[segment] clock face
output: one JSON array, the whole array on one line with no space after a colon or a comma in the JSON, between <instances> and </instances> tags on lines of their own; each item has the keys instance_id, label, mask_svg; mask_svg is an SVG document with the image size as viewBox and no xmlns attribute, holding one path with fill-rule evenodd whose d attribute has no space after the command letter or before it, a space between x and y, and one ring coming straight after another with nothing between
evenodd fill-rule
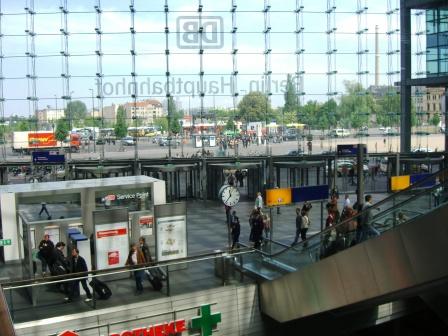
<instances>
[{"instance_id":1,"label":"clock face","mask_svg":"<svg viewBox=\"0 0 448 336\"><path fill-rule=\"evenodd\" d=\"M237 204L239 200L240 196L240 194L237 188L233 186L227 186L222 190L221 197L221 198L224 204L228 206L233 206Z\"/></svg>"}]
</instances>

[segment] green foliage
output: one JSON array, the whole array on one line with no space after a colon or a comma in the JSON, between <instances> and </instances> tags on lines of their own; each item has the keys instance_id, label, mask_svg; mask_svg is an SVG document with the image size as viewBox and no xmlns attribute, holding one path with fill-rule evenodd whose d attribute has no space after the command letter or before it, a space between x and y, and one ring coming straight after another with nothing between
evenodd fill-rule
<instances>
[{"instance_id":1,"label":"green foliage","mask_svg":"<svg viewBox=\"0 0 448 336\"><path fill-rule=\"evenodd\" d=\"M95 118L91 116L89 116L85 118L84 122L84 126L89 127L103 127L103 123L101 118Z\"/></svg>"},{"instance_id":2,"label":"green foliage","mask_svg":"<svg viewBox=\"0 0 448 336\"><path fill-rule=\"evenodd\" d=\"M438 126L441 120L439 114L434 114L432 118L430 120L431 125L436 126Z\"/></svg>"},{"instance_id":3,"label":"green foliage","mask_svg":"<svg viewBox=\"0 0 448 336\"><path fill-rule=\"evenodd\" d=\"M285 102L283 109L285 112L295 112L297 111L299 107L299 103L296 90L292 77L289 73L287 76L287 81L286 88L284 96Z\"/></svg>"},{"instance_id":4,"label":"green foliage","mask_svg":"<svg viewBox=\"0 0 448 336\"><path fill-rule=\"evenodd\" d=\"M358 128L367 125L369 120L369 116L372 111L375 111L375 101L358 82L344 81L344 83L346 94L341 97L341 99L338 110L338 119L341 125L347 128Z\"/></svg>"},{"instance_id":5,"label":"green foliage","mask_svg":"<svg viewBox=\"0 0 448 336\"><path fill-rule=\"evenodd\" d=\"M289 112L284 112L283 117L283 123L286 125L292 123L297 123L297 113L294 111L287 111Z\"/></svg>"},{"instance_id":6,"label":"green foliage","mask_svg":"<svg viewBox=\"0 0 448 336\"><path fill-rule=\"evenodd\" d=\"M87 108L84 102L77 100L73 100L75 101L70 101L65 109L65 115L68 121L70 122L70 121L77 125L82 124L86 116L87 112Z\"/></svg>"},{"instance_id":7,"label":"green foliage","mask_svg":"<svg viewBox=\"0 0 448 336\"><path fill-rule=\"evenodd\" d=\"M116 123L114 127L115 133L117 138L121 138L126 136L127 134L126 116L126 112L123 106L119 106L117 110L117 119Z\"/></svg>"},{"instance_id":8,"label":"green foliage","mask_svg":"<svg viewBox=\"0 0 448 336\"><path fill-rule=\"evenodd\" d=\"M29 131L31 130L30 123L28 121L22 120L15 125L17 126L14 128L18 130L16 131Z\"/></svg>"},{"instance_id":9,"label":"green foliage","mask_svg":"<svg viewBox=\"0 0 448 336\"><path fill-rule=\"evenodd\" d=\"M235 127L234 120L230 118L229 118L226 124L225 129L227 130L231 130L233 131Z\"/></svg>"},{"instance_id":10,"label":"green foliage","mask_svg":"<svg viewBox=\"0 0 448 336\"><path fill-rule=\"evenodd\" d=\"M162 132L166 132L168 129L168 119L165 117L161 117L156 119L155 118L154 125L157 126Z\"/></svg>"},{"instance_id":11,"label":"green foliage","mask_svg":"<svg viewBox=\"0 0 448 336\"><path fill-rule=\"evenodd\" d=\"M56 126L55 137L58 141L62 142L65 141L69 134L70 129L68 121L65 119L59 119L57 122Z\"/></svg>"},{"instance_id":12,"label":"green foliage","mask_svg":"<svg viewBox=\"0 0 448 336\"><path fill-rule=\"evenodd\" d=\"M270 103L267 97L262 93L258 91L254 91L256 92L251 92L244 96L238 105L239 113L240 117L247 122L260 121L266 121L270 119L274 114Z\"/></svg>"},{"instance_id":13,"label":"green foliage","mask_svg":"<svg viewBox=\"0 0 448 336\"><path fill-rule=\"evenodd\" d=\"M180 121L183 117L183 113L182 111L178 111L173 96L170 96L168 100L168 120L170 120L170 131L175 134L177 134L181 132L181 128Z\"/></svg>"}]
</instances>

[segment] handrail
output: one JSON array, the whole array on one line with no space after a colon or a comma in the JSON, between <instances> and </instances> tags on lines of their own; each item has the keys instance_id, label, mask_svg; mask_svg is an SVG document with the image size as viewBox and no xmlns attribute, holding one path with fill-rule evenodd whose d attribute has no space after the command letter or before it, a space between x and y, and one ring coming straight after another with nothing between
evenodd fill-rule
<instances>
[{"instance_id":1,"label":"handrail","mask_svg":"<svg viewBox=\"0 0 448 336\"><path fill-rule=\"evenodd\" d=\"M327 234L333 230L343 226L354 220L356 220L360 217L364 216L367 212L379 207L384 204L389 202L393 199L405 194L411 190L416 189L440 175L448 173L448 169L447 167L420 180L404 189L389 196L381 201L374 204L368 209L363 210L352 217L341 222L334 226L331 226L315 234L310 236L305 240L298 243L295 247L303 245L308 243L316 237L321 236ZM294 248L293 246L288 246L287 248L274 254L268 255L271 257L275 257L284 253ZM264 254L266 254L266 252L255 250ZM422 189L424 193L428 189Z\"/></svg>"},{"instance_id":2,"label":"handrail","mask_svg":"<svg viewBox=\"0 0 448 336\"><path fill-rule=\"evenodd\" d=\"M4 293L0 285L0 326L1 334L4 335L12 336L16 335L14 328L14 325L12 320L7 302L5 298Z\"/></svg>"},{"instance_id":3,"label":"handrail","mask_svg":"<svg viewBox=\"0 0 448 336\"><path fill-rule=\"evenodd\" d=\"M173 261L165 261L157 263L153 262L137 265L139 266L129 266L113 268L106 270L100 270L72 273L69 274L39 279L31 279L1 283L1 287L5 290L8 290L31 287L48 285L49 284L61 283L88 278L90 276L93 278L109 275L121 274L141 270L145 270L165 266L181 265L201 261L211 260L228 255L236 256L245 254L254 253L253 249L249 250L244 250L230 253L226 251L222 251L218 250L211 253L197 255L184 258L180 258Z\"/></svg>"}]
</instances>

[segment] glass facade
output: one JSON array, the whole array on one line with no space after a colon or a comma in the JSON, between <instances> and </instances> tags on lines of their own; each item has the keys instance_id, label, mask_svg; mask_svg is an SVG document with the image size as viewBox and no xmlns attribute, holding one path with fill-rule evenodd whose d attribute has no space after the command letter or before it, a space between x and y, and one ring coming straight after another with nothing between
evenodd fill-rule
<instances>
[{"instance_id":1,"label":"glass facade","mask_svg":"<svg viewBox=\"0 0 448 336\"><path fill-rule=\"evenodd\" d=\"M427 10L426 15L427 51L427 61L426 63L428 76L433 76L448 75L448 6L442 8Z\"/></svg>"}]
</instances>

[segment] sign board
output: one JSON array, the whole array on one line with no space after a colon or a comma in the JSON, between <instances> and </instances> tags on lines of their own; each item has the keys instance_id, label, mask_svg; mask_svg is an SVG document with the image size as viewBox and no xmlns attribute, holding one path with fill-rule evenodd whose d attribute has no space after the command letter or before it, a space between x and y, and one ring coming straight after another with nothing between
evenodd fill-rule
<instances>
[{"instance_id":1,"label":"sign board","mask_svg":"<svg viewBox=\"0 0 448 336\"><path fill-rule=\"evenodd\" d=\"M183 258L187 257L186 221L186 216L173 216L169 217L157 218L157 260L162 261Z\"/></svg>"},{"instance_id":2,"label":"sign board","mask_svg":"<svg viewBox=\"0 0 448 336\"><path fill-rule=\"evenodd\" d=\"M292 188L292 202L295 203L310 201L327 200L329 196L329 185L319 185L317 186L310 186L296 187Z\"/></svg>"},{"instance_id":3,"label":"sign board","mask_svg":"<svg viewBox=\"0 0 448 336\"><path fill-rule=\"evenodd\" d=\"M0 239L0 246L10 246L12 242L11 239Z\"/></svg>"},{"instance_id":4,"label":"sign board","mask_svg":"<svg viewBox=\"0 0 448 336\"><path fill-rule=\"evenodd\" d=\"M358 153L358 145L356 144L340 144L342 145L337 145L337 154L338 156L349 155L357 155ZM364 148L364 154L367 154L367 149L365 145Z\"/></svg>"},{"instance_id":5,"label":"sign board","mask_svg":"<svg viewBox=\"0 0 448 336\"><path fill-rule=\"evenodd\" d=\"M292 201L291 188L277 188L275 189L267 189L266 192L266 206L270 207L271 206L289 205Z\"/></svg>"},{"instance_id":6,"label":"sign board","mask_svg":"<svg viewBox=\"0 0 448 336\"><path fill-rule=\"evenodd\" d=\"M153 233L154 217L150 215L145 215L139 217L138 221L140 229L140 234L141 236L145 236L152 235Z\"/></svg>"},{"instance_id":7,"label":"sign board","mask_svg":"<svg viewBox=\"0 0 448 336\"><path fill-rule=\"evenodd\" d=\"M32 159L33 163L38 164L53 163L57 163L61 164L65 162L65 156L57 151L37 151L32 153Z\"/></svg>"},{"instance_id":8,"label":"sign board","mask_svg":"<svg viewBox=\"0 0 448 336\"><path fill-rule=\"evenodd\" d=\"M28 134L28 143L30 148L49 147L56 147L57 145L57 141L53 132L41 132L37 133L31 132L29 133Z\"/></svg>"},{"instance_id":9,"label":"sign board","mask_svg":"<svg viewBox=\"0 0 448 336\"><path fill-rule=\"evenodd\" d=\"M100 270L124 266L129 252L129 239L128 216L128 210L120 207L119 209L115 209L96 211L93 212L94 218L94 235L96 250L96 266L98 270Z\"/></svg>"},{"instance_id":10,"label":"sign board","mask_svg":"<svg viewBox=\"0 0 448 336\"><path fill-rule=\"evenodd\" d=\"M417 187L422 188L428 188L433 187L436 183L436 177L428 178L431 174L429 172L424 174L417 174L398 176L392 176L390 179L391 191L399 191L405 189L411 185L417 183L422 180L427 179L424 183L422 183Z\"/></svg>"}]
</instances>

